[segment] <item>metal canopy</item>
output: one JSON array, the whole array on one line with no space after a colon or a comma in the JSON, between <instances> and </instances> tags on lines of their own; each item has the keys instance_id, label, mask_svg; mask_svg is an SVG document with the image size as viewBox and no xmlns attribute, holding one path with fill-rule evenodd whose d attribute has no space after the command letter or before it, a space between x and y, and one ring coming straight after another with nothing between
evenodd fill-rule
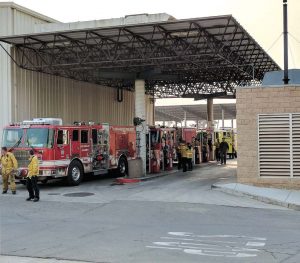
<instances>
[{"instance_id":1,"label":"metal canopy","mask_svg":"<svg viewBox=\"0 0 300 263\"><path fill-rule=\"evenodd\" d=\"M16 55L14 59L19 66L26 69L108 86L133 90L135 78L141 78L146 80L146 89L149 94L153 94L157 97L196 97L201 100L201 94L224 93L234 93L236 86L260 83L265 72L281 69L258 44L231 15L222 16L179 20L171 20L164 22L148 23L76 30L2 37L0 41L12 44L16 47Z\"/></svg>"},{"instance_id":2,"label":"metal canopy","mask_svg":"<svg viewBox=\"0 0 300 263\"><path fill-rule=\"evenodd\" d=\"M161 106L155 106L155 121L174 121L181 122L186 117L187 120L194 121L198 121L207 120L207 104L200 104L198 105L183 105ZM228 103L224 104L214 104L214 120L222 120L222 110L224 110L224 119L230 120L232 119L236 119L236 103Z\"/></svg>"}]
</instances>

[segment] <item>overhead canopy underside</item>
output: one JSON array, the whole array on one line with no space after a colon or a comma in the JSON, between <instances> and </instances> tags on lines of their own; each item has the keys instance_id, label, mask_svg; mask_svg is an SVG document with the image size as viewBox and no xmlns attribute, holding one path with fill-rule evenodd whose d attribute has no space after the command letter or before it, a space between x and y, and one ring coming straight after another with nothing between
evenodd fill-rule
<instances>
[{"instance_id":1,"label":"overhead canopy underside","mask_svg":"<svg viewBox=\"0 0 300 263\"><path fill-rule=\"evenodd\" d=\"M163 106L155 106L155 121L173 121L180 122L185 119L191 121L200 121L207 120L207 104L202 104L198 105L185 105ZM214 104L214 120L222 120L222 110L224 114L224 119L231 120L236 119L236 103L228 103L224 104Z\"/></svg>"},{"instance_id":2,"label":"overhead canopy underside","mask_svg":"<svg viewBox=\"0 0 300 263\"><path fill-rule=\"evenodd\" d=\"M0 41L14 45L16 49L14 60L21 68L103 85L134 90L134 79L146 79L146 89L149 94L153 94L157 97L192 97L201 99L202 94L225 94L234 93L236 86L247 85L261 82L265 72L279 70L280 68L258 44L231 15L223 16L159 22L85 29L2 37Z\"/></svg>"}]
</instances>

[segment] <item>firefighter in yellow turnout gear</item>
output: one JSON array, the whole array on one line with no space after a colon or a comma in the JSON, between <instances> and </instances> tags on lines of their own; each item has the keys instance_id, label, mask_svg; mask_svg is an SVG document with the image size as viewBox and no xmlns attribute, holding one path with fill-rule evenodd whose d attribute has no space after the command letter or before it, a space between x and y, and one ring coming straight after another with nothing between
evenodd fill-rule
<instances>
[{"instance_id":1,"label":"firefighter in yellow turnout gear","mask_svg":"<svg viewBox=\"0 0 300 263\"><path fill-rule=\"evenodd\" d=\"M189 143L187 146L187 151L186 149L187 155L187 162L188 170L191 171L193 170L193 149L191 144Z\"/></svg>"},{"instance_id":2,"label":"firefighter in yellow turnout gear","mask_svg":"<svg viewBox=\"0 0 300 263\"><path fill-rule=\"evenodd\" d=\"M188 155L188 150L187 146L185 142L182 142L180 149L181 155L182 164L183 172L186 172L187 171Z\"/></svg>"},{"instance_id":3,"label":"firefighter in yellow turnout gear","mask_svg":"<svg viewBox=\"0 0 300 263\"><path fill-rule=\"evenodd\" d=\"M27 188L29 195L29 196L26 200L26 201L30 201L33 200L34 202L38 202L39 200L39 190L37 182L38 182L37 178L39 174L39 161L37 157L37 156L34 155L34 151L32 150L29 151L30 155L28 168L28 172L26 182Z\"/></svg>"},{"instance_id":4,"label":"firefighter in yellow turnout gear","mask_svg":"<svg viewBox=\"0 0 300 263\"><path fill-rule=\"evenodd\" d=\"M12 194L16 194L15 174L16 171L18 167L18 164L16 159L12 152L8 152L8 151L6 147L2 147L1 152L1 164L2 168L1 170L2 174L3 188L3 194L6 194L8 189L9 184L10 184L10 188L12 192Z\"/></svg>"}]
</instances>

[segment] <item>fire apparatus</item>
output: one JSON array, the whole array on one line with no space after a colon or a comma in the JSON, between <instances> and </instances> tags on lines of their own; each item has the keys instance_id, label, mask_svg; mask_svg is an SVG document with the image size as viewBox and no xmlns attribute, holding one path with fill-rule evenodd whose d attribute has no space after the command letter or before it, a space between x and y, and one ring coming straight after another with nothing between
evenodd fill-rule
<instances>
[{"instance_id":1,"label":"fire apparatus","mask_svg":"<svg viewBox=\"0 0 300 263\"><path fill-rule=\"evenodd\" d=\"M197 133L197 129L195 128L180 128L182 129L178 129L178 137L182 138L182 140L183 140L187 143L193 143L196 137Z\"/></svg>"},{"instance_id":2,"label":"fire apparatus","mask_svg":"<svg viewBox=\"0 0 300 263\"><path fill-rule=\"evenodd\" d=\"M88 124L77 122L72 125L64 126L61 119L49 118L40 118L13 124L4 128L2 145L7 147L16 156L19 166L17 178L24 179L27 174L27 168L29 156L28 150L33 149L38 157L40 162L40 169L39 180L46 183L48 179L62 178L66 178L69 185L79 185L82 180L85 173L92 173L95 175L104 174L113 169L117 169L122 176L128 175L128 161L136 158L136 131L134 126L111 126L108 124L98 124L90 123Z\"/></svg>"},{"instance_id":3,"label":"fire apparatus","mask_svg":"<svg viewBox=\"0 0 300 263\"><path fill-rule=\"evenodd\" d=\"M164 128L157 126L150 126L148 129L147 140L146 138L147 144L147 164L149 173L158 173L162 170L173 170L173 161L175 157L176 153L176 128Z\"/></svg>"},{"instance_id":4,"label":"fire apparatus","mask_svg":"<svg viewBox=\"0 0 300 263\"><path fill-rule=\"evenodd\" d=\"M235 133L234 129L228 128L229 129L224 128L217 131L215 131L215 140L219 139L220 143L224 137L226 139L224 140L228 143L229 147L228 153L229 157L233 159L233 158L237 157L237 146L236 131Z\"/></svg>"}]
</instances>

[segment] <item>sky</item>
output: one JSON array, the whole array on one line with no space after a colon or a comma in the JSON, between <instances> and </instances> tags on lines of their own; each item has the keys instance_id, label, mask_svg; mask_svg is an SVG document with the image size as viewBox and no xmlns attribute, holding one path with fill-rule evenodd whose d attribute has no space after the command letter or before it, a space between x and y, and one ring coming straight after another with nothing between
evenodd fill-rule
<instances>
[{"instance_id":1,"label":"sky","mask_svg":"<svg viewBox=\"0 0 300 263\"><path fill-rule=\"evenodd\" d=\"M132 14L151 13L167 13L178 19L232 14L238 21L256 40L282 68L283 66L282 7L282 0L180 0L112 0L107 1L95 0L86 0L82 1L68 0L16 0L13 2L63 22L69 22L93 20L121 17ZM300 68L300 25L299 21L300 7L300 0L288 0L289 28L289 68ZM186 101L187 103L191 100L180 100L180 102Z\"/></svg>"}]
</instances>

